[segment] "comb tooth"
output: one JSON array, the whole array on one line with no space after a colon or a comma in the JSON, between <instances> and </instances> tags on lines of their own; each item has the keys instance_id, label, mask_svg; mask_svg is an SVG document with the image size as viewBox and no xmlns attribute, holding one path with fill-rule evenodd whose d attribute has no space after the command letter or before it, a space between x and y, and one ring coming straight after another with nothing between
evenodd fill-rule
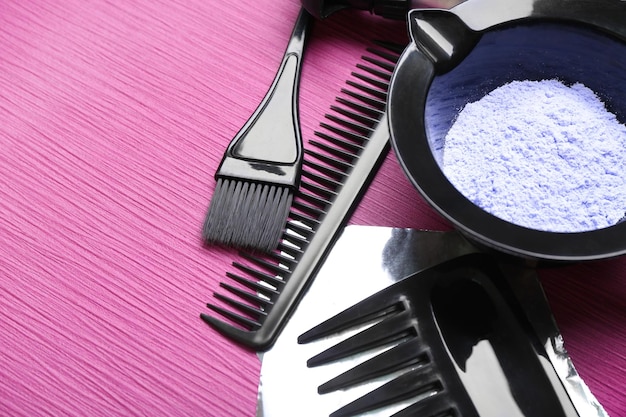
<instances>
[{"instance_id":1,"label":"comb tooth","mask_svg":"<svg viewBox=\"0 0 626 417\"><path fill-rule=\"evenodd\" d=\"M298 217L298 213L293 213L292 220L286 226L286 232L294 232L302 237L306 237L307 238L314 234L315 232L314 228L309 224L305 224L307 222L315 221L301 214ZM299 217L306 217L304 221L297 218Z\"/></svg>"},{"instance_id":2,"label":"comb tooth","mask_svg":"<svg viewBox=\"0 0 626 417\"><path fill-rule=\"evenodd\" d=\"M289 271L286 267L270 262L266 259L263 259L257 256L250 254L246 253L242 253L241 256L251 262L267 271L274 273L282 278L283 276L282 274L288 273Z\"/></svg>"},{"instance_id":3,"label":"comb tooth","mask_svg":"<svg viewBox=\"0 0 626 417\"><path fill-rule=\"evenodd\" d=\"M325 123L321 123L320 125L325 128L341 136L352 140L358 143L363 143L367 141L367 137L361 135L335 126L329 125Z\"/></svg>"},{"instance_id":4,"label":"comb tooth","mask_svg":"<svg viewBox=\"0 0 626 417\"><path fill-rule=\"evenodd\" d=\"M323 165L316 162L306 157L303 162L304 166L314 169L319 172L338 181L343 181L347 177L346 173L335 168Z\"/></svg>"},{"instance_id":5,"label":"comb tooth","mask_svg":"<svg viewBox=\"0 0 626 417\"><path fill-rule=\"evenodd\" d=\"M310 236L314 234L314 231L305 226L302 226L296 223L290 223L288 227L293 231L300 235L301 236L308 238Z\"/></svg>"},{"instance_id":6,"label":"comb tooth","mask_svg":"<svg viewBox=\"0 0 626 417\"><path fill-rule=\"evenodd\" d=\"M372 57L365 56L364 55L363 60L384 70L390 72L388 73L392 73L394 68L394 65L380 60Z\"/></svg>"},{"instance_id":7,"label":"comb tooth","mask_svg":"<svg viewBox=\"0 0 626 417\"><path fill-rule=\"evenodd\" d=\"M304 224L312 229L316 230L320 224L320 221L300 213L293 211L291 211L289 215L290 218L295 221L300 222ZM293 222L289 222L287 227L293 227Z\"/></svg>"},{"instance_id":8,"label":"comb tooth","mask_svg":"<svg viewBox=\"0 0 626 417\"><path fill-rule=\"evenodd\" d=\"M386 81L387 81L387 85L391 78L391 73L387 71L382 71L363 64L356 64L357 68L368 73Z\"/></svg>"},{"instance_id":9,"label":"comb tooth","mask_svg":"<svg viewBox=\"0 0 626 417\"><path fill-rule=\"evenodd\" d=\"M324 211L319 208L311 206L302 201L295 201L292 206L292 207L302 211L308 214L315 216L319 219L320 218L325 214Z\"/></svg>"},{"instance_id":10,"label":"comb tooth","mask_svg":"<svg viewBox=\"0 0 626 417\"><path fill-rule=\"evenodd\" d=\"M260 328L254 327L246 330L231 324L207 314L201 312L200 318L207 324L211 327L216 330L223 335L231 339L240 343L245 343L248 339L251 332L255 332L260 330Z\"/></svg>"},{"instance_id":11,"label":"comb tooth","mask_svg":"<svg viewBox=\"0 0 626 417\"><path fill-rule=\"evenodd\" d=\"M282 238L289 242L297 246L305 249L309 242L306 238L299 236L288 234Z\"/></svg>"},{"instance_id":12,"label":"comb tooth","mask_svg":"<svg viewBox=\"0 0 626 417\"><path fill-rule=\"evenodd\" d=\"M381 40L374 40L373 43L379 46L397 54L398 55L402 54L405 48L405 45Z\"/></svg>"},{"instance_id":13,"label":"comb tooth","mask_svg":"<svg viewBox=\"0 0 626 417\"><path fill-rule=\"evenodd\" d=\"M351 109L359 112L369 117L370 117L378 123L379 118L383 115L383 111L376 108L367 106L342 97L337 97L336 100L338 103L342 104Z\"/></svg>"},{"instance_id":14,"label":"comb tooth","mask_svg":"<svg viewBox=\"0 0 626 417\"><path fill-rule=\"evenodd\" d=\"M321 185L314 184L304 180L301 180L301 188L305 189L323 197L327 200L332 200L337 194L333 190L326 188L319 186Z\"/></svg>"},{"instance_id":15,"label":"comb tooth","mask_svg":"<svg viewBox=\"0 0 626 417\"><path fill-rule=\"evenodd\" d=\"M352 71L352 75L360 80L368 83L382 90L387 91L389 86L389 85L386 81L377 80L368 76L359 73L353 72Z\"/></svg>"},{"instance_id":16,"label":"comb tooth","mask_svg":"<svg viewBox=\"0 0 626 417\"><path fill-rule=\"evenodd\" d=\"M260 323L249 318L239 315L228 310L215 305L208 303L207 307L226 318L236 323L246 327L252 330L257 329L261 327ZM212 324L215 320L209 316L205 314L201 314L201 318L207 323Z\"/></svg>"},{"instance_id":17,"label":"comb tooth","mask_svg":"<svg viewBox=\"0 0 626 417\"><path fill-rule=\"evenodd\" d=\"M252 281L231 273L227 272L226 275L234 281L239 283L248 288L259 292L264 295L268 297L279 294L276 290L264 285L257 281Z\"/></svg>"},{"instance_id":18,"label":"comb tooth","mask_svg":"<svg viewBox=\"0 0 626 417\"><path fill-rule=\"evenodd\" d=\"M310 237L315 233L315 229L309 229L310 225L308 224L300 224L302 220L296 220L299 218L306 219L310 219L311 213L299 212L291 212L291 215L294 220L288 223L285 230L285 234L283 235L283 239L296 237L296 241L289 242L295 244L302 249L301 243L308 243ZM301 206L300 210L303 210L307 208L304 203L300 201L296 201L293 205L294 210ZM312 219L309 221L315 221L319 222L319 220ZM319 214L315 215L319 218Z\"/></svg>"},{"instance_id":19,"label":"comb tooth","mask_svg":"<svg viewBox=\"0 0 626 417\"><path fill-rule=\"evenodd\" d=\"M400 296L395 297L381 298L377 295L385 294L382 292L369 297L323 322L299 336L298 343L303 344L318 340L327 336L378 320L387 316L393 315L407 311L407 306Z\"/></svg>"},{"instance_id":20,"label":"comb tooth","mask_svg":"<svg viewBox=\"0 0 626 417\"><path fill-rule=\"evenodd\" d=\"M325 118L341 125L350 129L361 133L361 135L367 136L372 135L373 129L369 127L337 116L332 114L325 114Z\"/></svg>"},{"instance_id":21,"label":"comb tooth","mask_svg":"<svg viewBox=\"0 0 626 417\"><path fill-rule=\"evenodd\" d=\"M267 282L276 287L278 287L284 284L284 282L282 279L264 272L254 269L244 264L237 262L233 262L232 265L236 268L244 272L254 278ZM233 273L227 272L226 275L232 279Z\"/></svg>"},{"instance_id":22,"label":"comb tooth","mask_svg":"<svg viewBox=\"0 0 626 417\"><path fill-rule=\"evenodd\" d=\"M386 319L347 339L310 358L307 362L307 367L313 367L322 365L359 353L400 341L412 336L416 335L415 321L411 319L410 312L405 312Z\"/></svg>"},{"instance_id":23,"label":"comb tooth","mask_svg":"<svg viewBox=\"0 0 626 417\"><path fill-rule=\"evenodd\" d=\"M299 226L297 224L292 227L290 224L289 229L287 229L290 233L286 233L284 239L293 238L289 243L293 244L299 247L304 251L306 247L310 241L310 236L304 235L299 232L298 228Z\"/></svg>"},{"instance_id":24,"label":"comb tooth","mask_svg":"<svg viewBox=\"0 0 626 417\"><path fill-rule=\"evenodd\" d=\"M267 313L260 309L247 304L242 303L231 298L223 295L219 293L214 293L214 297L219 300L242 312L243 312L257 318L258 319L267 315ZM208 303L206 307L212 308Z\"/></svg>"},{"instance_id":25,"label":"comb tooth","mask_svg":"<svg viewBox=\"0 0 626 417\"><path fill-rule=\"evenodd\" d=\"M372 107L379 109L380 111L384 111L386 105L386 101L371 97L365 96L357 92L350 90L346 89L342 89L341 92L364 103Z\"/></svg>"},{"instance_id":26,"label":"comb tooth","mask_svg":"<svg viewBox=\"0 0 626 417\"><path fill-rule=\"evenodd\" d=\"M349 140L335 137L322 132L315 132L315 135L341 148L346 150L352 154L357 155L363 151L364 147L359 144L356 144Z\"/></svg>"},{"instance_id":27,"label":"comb tooth","mask_svg":"<svg viewBox=\"0 0 626 417\"><path fill-rule=\"evenodd\" d=\"M457 417L462 415L465 417L467 414L461 414L456 404L447 396L442 392L437 392L419 401L392 415L391 417L413 417L417 416L438 417Z\"/></svg>"},{"instance_id":28,"label":"comb tooth","mask_svg":"<svg viewBox=\"0 0 626 417\"><path fill-rule=\"evenodd\" d=\"M328 145L315 140L310 140L309 143L325 151L330 154L347 161L351 162L359 155L356 155Z\"/></svg>"},{"instance_id":29,"label":"comb tooth","mask_svg":"<svg viewBox=\"0 0 626 417\"><path fill-rule=\"evenodd\" d=\"M338 189L342 186L342 183L329 178L303 169L302 176L312 180L319 184L320 184L330 190L334 191Z\"/></svg>"},{"instance_id":30,"label":"comb tooth","mask_svg":"<svg viewBox=\"0 0 626 417\"><path fill-rule=\"evenodd\" d=\"M392 53L378 49L374 48L367 48L366 50L371 53L383 59L384 59L393 64L396 64L399 58L399 54ZM393 71L393 65L392 67L391 71Z\"/></svg>"},{"instance_id":31,"label":"comb tooth","mask_svg":"<svg viewBox=\"0 0 626 417\"><path fill-rule=\"evenodd\" d=\"M288 245L281 241L278 245L277 249L278 251L286 253L291 256L295 258L299 258L303 253L303 252L300 248L290 245ZM293 227L293 223L292 222L291 227Z\"/></svg>"},{"instance_id":32,"label":"comb tooth","mask_svg":"<svg viewBox=\"0 0 626 417\"><path fill-rule=\"evenodd\" d=\"M348 110L344 108L335 105L331 105L330 109L359 123L362 125L367 126L371 128L375 127L379 120L362 114L356 113L352 110Z\"/></svg>"},{"instance_id":33,"label":"comb tooth","mask_svg":"<svg viewBox=\"0 0 626 417\"><path fill-rule=\"evenodd\" d=\"M268 306L273 304L271 301L254 294L248 292L232 286L226 283L222 282L220 284L221 287L245 300L252 302L261 306Z\"/></svg>"},{"instance_id":34,"label":"comb tooth","mask_svg":"<svg viewBox=\"0 0 626 417\"><path fill-rule=\"evenodd\" d=\"M292 266L297 262L294 258L285 254L281 254L280 252L270 252L272 253L267 253L263 255L266 260L272 260L277 263L286 267L290 271Z\"/></svg>"},{"instance_id":35,"label":"comb tooth","mask_svg":"<svg viewBox=\"0 0 626 417\"><path fill-rule=\"evenodd\" d=\"M387 383L332 413L329 417L350 417L380 408L387 405L406 400L420 396L426 398L437 394L442 391L442 387L438 377L431 367L423 367L406 373Z\"/></svg>"},{"instance_id":36,"label":"comb tooth","mask_svg":"<svg viewBox=\"0 0 626 417\"><path fill-rule=\"evenodd\" d=\"M349 80L345 83L366 93L383 101L387 101L387 92L372 88L363 84L355 82L351 80Z\"/></svg>"},{"instance_id":37,"label":"comb tooth","mask_svg":"<svg viewBox=\"0 0 626 417\"><path fill-rule=\"evenodd\" d=\"M415 368L424 366L430 362L425 345L420 338L415 338L402 343L366 361L319 386L318 391L319 394L325 394L341 389L345 389L363 382L377 378L381 376L389 374L402 369Z\"/></svg>"},{"instance_id":38,"label":"comb tooth","mask_svg":"<svg viewBox=\"0 0 626 417\"><path fill-rule=\"evenodd\" d=\"M328 189L312 183L305 181L301 181L299 186L303 189L310 191L324 199L326 201L332 201L338 194L333 191Z\"/></svg>"},{"instance_id":39,"label":"comb tooth","mask_svg":"<svg viewBox=\"0 0 626 417\"><path fill-rule=\"evenodd\" d=\"M331 201L326 200L318 196L308 193L303 190L300 190L298 194L299 197L310 203L317 205L320 209L324 209L331 204Z\"/></svg>"},{"instance_id":40,"label":"comb tooth","mask_svg":"<svg viewBox=\"0 0 626 417\"><path fill-rule=\"evenodd\" d=\"M325 163L338 169L340 169L344 172L349 171L353 166L347 162L341 161L320 153L309 149L304 151L305 153L312 156Z\"/></svg>"}]
</instances>

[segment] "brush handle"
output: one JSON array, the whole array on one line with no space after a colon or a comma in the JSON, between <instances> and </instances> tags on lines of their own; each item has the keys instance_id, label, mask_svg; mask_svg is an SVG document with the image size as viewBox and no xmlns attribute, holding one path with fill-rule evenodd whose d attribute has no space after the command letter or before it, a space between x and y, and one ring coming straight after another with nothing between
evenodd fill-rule
<instances>
[{"instance_id":1,"label":"brush handle","mask_svg":"<svg viewBox=\"0 0 626 417\"><path fill-rule=\"evenodd\" d=\"M230 143L215 177L229 178L297 187L302 160L303 147L298 114L298 104L299 86L305 43L311 22L310 14L301 8L280 66L270 88L262 101L250 118Z\"/></svg>"}]
</instances>

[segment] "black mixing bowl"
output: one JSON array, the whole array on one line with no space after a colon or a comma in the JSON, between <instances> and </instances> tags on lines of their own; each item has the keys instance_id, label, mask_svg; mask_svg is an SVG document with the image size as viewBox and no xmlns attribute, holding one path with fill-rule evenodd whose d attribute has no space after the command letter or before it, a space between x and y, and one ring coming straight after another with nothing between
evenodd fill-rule
<instances>
[{"instance_id":1,"label":"black mixing bowl","mask_svg":"<svg viewBox=\"0 0 626 417\"><path fill-rule=\"evenodd\" d=\"M523 0L500 1L489 14L485 1L470 0L450 10L419 9L410 12L408 18L412 41L402 55L392 78L388 101L388 116L392 145L407 176L425 199L469 239L485 247L533 261L577 261L601 259L626 254L626 221L601 229L576 233L560 233L535 230L510 223L485 211L470 201L448 181L439 163L443 140L459 112L468 103L477 101L496 88L515 80L534 80L557 79L568 85L579 82L592 89L621 123L626 122L626 3L619 1L596 2L580 1L551 2ZM506 8L506 3L515 3L517 7Z\"/></svg>"}]
</instances>

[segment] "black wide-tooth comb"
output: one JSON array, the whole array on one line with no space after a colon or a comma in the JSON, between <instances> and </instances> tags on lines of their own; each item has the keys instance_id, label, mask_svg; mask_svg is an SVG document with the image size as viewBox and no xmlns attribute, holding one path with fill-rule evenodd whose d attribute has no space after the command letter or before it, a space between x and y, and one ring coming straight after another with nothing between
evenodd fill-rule
<instances>
[{"instance_id":1,"label":"black wide-tooth comb","mask_svg":"<svg viewBox=\"0 0 626 417\"><path fill-rule=\"evenodd\" d=\"M337 101L315 135L316 139L309 140L304 150L303 170L299 189L294 198L280 244L276 250L261 255L246 253L241 254L246 263L233 261L236 273L227 272L226 276L236 282L237 286L221 282L221 287L228 292L228 296L216 293L215 297L223 306L208 302L209 308L228 320L227 322L207 314L200 314L203 320L229 338L256 350L267 350L272 346L305 290L324 260L377 170L389 149L389 135L385 113L387 89L394 66L404 46L385 42L376 42L376 47L367 49L368 53L352 75L355 80L348 80Z\"/></svg>"},{"instance_id":2,"label":"black wide-tooth comb","mask_svg":"<svg viewBox=\"0 0 626 417\"><path fill-rule=\"evenodd\" d=\"M578 415L536 335L507 283L507 277L496 261L487 254L475 253L447 261L414 274L365 299L301 335L297 342L307 343L338 334L347 330L368 325L366 329L347 338L309 359L307 367L320 366L366 352L373 352L377 354L320 386L317 391L322 394L345 389L380 378L388 381L332 413L330 417L350 417L400 403L407 405L393 417L496 416L572 417Z\"/></svg>"}]
</instances>

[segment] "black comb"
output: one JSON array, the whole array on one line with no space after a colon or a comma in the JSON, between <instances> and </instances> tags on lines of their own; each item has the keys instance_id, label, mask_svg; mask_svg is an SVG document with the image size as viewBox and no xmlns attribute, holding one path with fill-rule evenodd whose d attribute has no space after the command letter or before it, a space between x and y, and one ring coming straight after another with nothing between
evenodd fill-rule
<instances>
[{"instance_id":1,"label":"black comb","mask_svg":"<svg viewBox=\"0 0 626 417\"><path fill-rule=\"evenodd\" d=\"M376 47L369 48L339 96L315 134L316 138L308 141L305 153L300 187L294 198L281 242L276 250L262 254L242 253L243 262L232 262L237 271L225 273L236 285L224 283L219 285L230 294L213 293L223 306L211 303L206 306L228 320L227 322L202 312L201 318L224 335L255 350L267 350L272 346L293 310L330 250L387 153L389 149L389 135L385 113L387 90L393 69L404 46L385 42L376 42Z\"/></svg>"},{"instance_id":2,"label":"black comb","mask_svg":"<svg viewBox=\"0 0 626 417\"><path fill-rule=\"evenodd\" d=\"M541 343L508 284L513 268L504 269L488 254L475 253L453 259L416 273L369 297L301 335L297 342L307 343L369 324L366 329L347 338L309 359L307 367L319 366L377 349L383 351L320 386L317 391L322 394L351 387L380 378L388 381L332 413L332 417L354 416L400 403L406 406L392 416L397 417L417 416L424 417L458 416L475 417L488 415L569 417L578 416Z\"/></svg>"}]
</instances>

